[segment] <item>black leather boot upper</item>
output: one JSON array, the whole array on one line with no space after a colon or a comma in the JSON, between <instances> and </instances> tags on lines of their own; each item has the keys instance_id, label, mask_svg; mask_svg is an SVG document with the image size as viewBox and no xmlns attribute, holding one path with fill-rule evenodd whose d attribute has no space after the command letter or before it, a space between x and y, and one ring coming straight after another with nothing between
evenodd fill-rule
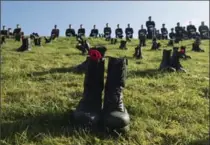
<instances>
[{"instance_id":1,"label":"black leather boot upper","mask_svg":"<svg viewBox=\"0 0 210 145\"><path fill-rule=\"evenodd\" d=\"M99 121L100 117L101 110L102 106L102 93L104 86L104 61L105 60L101 59L98 61L94 61L96 60L89 59L88 66L85 76L84 85L83 97L80 101L74 113L74 117L75 119L78 123L87 124L95 124Z\"/></svg>"},{"instance_id":2,"label":"black leather boot upper","mask_svg":"<svg viewBox=\"0 0 210 145\"><path fill-rule=\"evenodd\" d=\"M18 51L27 51L31 50L31 43L30 38L23 38L22 41L22 43L21 47L16 50Z\"/></svg>"},{"instance_id":3,"label":"black leather boot upper","mask_svg":"<svg viewBox=\"0 0 210 145\"><path fill-rule=\"evenodd\" d=\"M171 56L171 50L168 50L164 49L163 51L162 60L160 65L159 70L165 70L174 71L176 70L172 69L170 65L171 65L170 61L172 60L170 60Z\"/></svg>"},{"instance_id":4,"label":"black leather boot upper","mask_svg":"<svg viewBox=\"0 0 210 145\"><path fill-rule=\"evenodd\" d=\"M172 66L175 70L176 68L176 71L181 71L185 72L185 71L182 66L179 59L180 59L180 55L177 49L174 49L173 52L171 59L171 68Z\"/></svg>"},{"instance_id":5,"label":"black leather boot upper","mask_svg":"<svg viewBox=\"0 0 210 145\"><path fill-rule=\"evenodd\" d=\"M105 92L103 109L104 119L104 124L109 128L123 128L129 125L130 119L126 109L124 106L123 100L123 88L125 87L126 71L126 67L127 59L123 58L115 58L111 57L109 58L108 69L107 80L105 86Z\"/></svg>"},{"instance_id":6,"label":"black leather boot upper","mask_svg":"<svg viewBox=\"0 0 210 145\"><path fill-rule=\"evenodd\" d=\"M119 48L122 49L127 49L126 45L127 41L122 40L121 39Z\"/></svg>"}]
</instances>

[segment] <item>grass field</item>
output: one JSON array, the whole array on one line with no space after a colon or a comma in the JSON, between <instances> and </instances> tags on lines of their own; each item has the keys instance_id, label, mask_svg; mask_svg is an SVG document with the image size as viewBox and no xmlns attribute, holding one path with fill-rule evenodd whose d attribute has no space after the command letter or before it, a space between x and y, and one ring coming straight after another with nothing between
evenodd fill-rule
<instances>
[{"instance_id":1,"label":"grass field","mask_svg":"<svg viewBox=\"0 0 210 145\"><path fill-rule=\"evenodd\" d=\"M187 54L193 58L189 60L181 60L181 63L188 73L162 73L157 71L162 58L162 51L150 51L151 41L147 41L147 47L143 47L143 60L137 60L132 57L135 47L138 43L138 40L133 40L128 45L129 50L118 50L119 44L111 45L107 42L101 39L90 39L89 41L92 46L100 44L106 45L108 50L106 55L118 57L127 56L128 60L128 74L126 84L124 91L124 102L131 118L131 131L126 135L120 135L117 138L102 132L93 132L82 130L75 130L74 126L69 118L69 113L78 103L81 98L83 90L83 86L84 74L77 74L72 71L72 67L84 61L85 57L81 55L79 51L75 49L76 40L67 38L59 38L51 44L45 44L41 47L33 47L31 52L20 53L15 51L22 44L9 39L2 49L2 79L1 83L2 89L1 98L2 102L1 127L1 136L0 145L7 145L11 144L18 145L81 145L188 145L192 144L197 145L208 145L209 126L209 40L203 41L201 47L206 52L202 53L191 52L191 48L192 40L182 42L182 44L187 46ZM163 46L162 50L167 43L167 41L160 41ZM108 59L106 60L106 69L107 70ZM172 49L168 46L167 49Z\"/></svg>"}]
</instances>

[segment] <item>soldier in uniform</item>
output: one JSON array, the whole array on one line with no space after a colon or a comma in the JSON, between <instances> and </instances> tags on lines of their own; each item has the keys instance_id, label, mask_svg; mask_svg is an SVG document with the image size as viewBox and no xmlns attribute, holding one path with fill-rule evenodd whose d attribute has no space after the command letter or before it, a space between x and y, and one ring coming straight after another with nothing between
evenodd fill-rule
<instances>
[{"instance_id":1,"label":"soldier in uniform","mask_svg":"<svg viewBox=\"0 0 210 145\"><path fill-rule=\"evenodd\" d=\"M57 25L54 25L54 29L52 29L51 34L51 39L53 39L54 41L54 39L59 37L59 29L57 29Z\"/></svg>"},{"instance_id":2,"label":"soldier in uniform","mask_svg":"<svg viewBox=\"0 0 210 145\"><path fill-rule=\"evenodd\" d=\"M14 29L13 34L15 38L16 41L20 41L21 40L22 32L21 34L21 29L19 24L18 23L16 29Z\"/></svg>"},{"instance_id":3,"label":"soldier in uniform","mask_svg":"<svg viewBox=\"0 0 210 145\"><path fill-rule=\"evenodd\" d=\"M149 20L146 22L147 32L148 32L147 37L148 39L152 39L154 35L155 31L154 30L155 26L155 22L151 20L151 16L149 16Z\"/></svg>"},{"instance_id":4,"label":"soldier in uniform","mask_svg":"<svg viewBox=\"0 0 210 145\"><path fill-rule=\"evenodd\" d=\"M109 41L111 38L111 33L112 33L111 29L108 25L108 23L107 23L105 28L104 29L104 36L106 41Z\"/></svg>"},{"instance_id":5,"label":"soldier in uniform","mask_svg":"<svg viewBox=\"0 0 210 145\"><path fill-rule=\"evenodd\" d=\"M181 27L179 22L178 21L176 28L175 26L176 38L176 42L178 42L182 40L183 38L183 28Z\"/></svg>"},{"instance_id":6,"label":"soldier in uniform","mask_svg":"<svg viewBox=\"0 0 210 145\"><path fill-rule=\"evenodd\" d=\"M115 31L116 38L118 38L122 39L123 37L123 32L122 28L119 27L119 24L117 24L117 29Z\"/></svg>"},{"instance_id":7,"label":"soldier in uniform","mask_svg":"<svg viewBox=\"0 0 210 145\"><path fill-rule=\"evenodd\" d=\"M143 28L143 25L141 25L141 28L138 32L138 37L140 41L140 44L138 45L142 46L146 46L146 40L147 30Z\"/></svg>"},{"instance_id":8,"label":"soldier in uniform","mask_svg":"<svg viewBox=\"0 0 210 145\"><path fill-rule=\"evenodd\" d=\"M168 31L166 27L165 29L165 24L162 24L161 33L163 41L165 38L167 41L168 37Z\"/></svg>"},{"instance_id":9,"label":"soldier in uniform","mask_svg":"<svg viewBox=\"0 0 210 145\"><path fill-rule=\"evenodd\" d=\"M134 38L133 37L133 32L134 34L133 28L130 27L130 24L127 25L129 26L125 29L126 39L127 40Z\"/></svg>"},{"instance_id":10,"label":"soldier in uniform","mask_svg":"<svg viewBox=\"0 0 210 145\"><path fill-rule=\"evenodd\" d=\"M99 33L98 29L96 29L96 25L94 25L92 31L91 29L90 37L94 37L97 38Z\"/></svg>"},{"instance_id":11,"label":"soldier in uniform","mask_svg":"<svg viewBox=\"0 0 210 145\"><path fill-rule=\"evenodd\" d=\"M170 39L175 39L175 35L176 36L174 32L174 28L171 28L171 32L169 34Z\"/></svg>"},{"instance_id":12,"label":"soldier in uniform","mask_svg":"<svg viewBox=\"0 0 210 145\"><path fill-rule=\"evenodd\" d=\"M84 36L85 38L85 29L84 29L82 24L81 24L79 29L78 30L78 36Z\"/></svg>"},{"instance_id":13,"label":"soldier in uniform","mask_svg":"<svg viewBox=\"0 0 210 145\"><path fill-rule=\"evenodd\" d=\"M183 27L183 39L186 40L188 39L188 32L186 31L186 27Z\"/></svg>"},{"instance_id":14,"label":"soldier in uniform","mask_svg":"<svg viewBox=\"0 0 210 145\"><path fill-rule=\"evenodd\" d=\"M209 30L208 26L203 23L205 22L201 22L201 26L199 26L199 34L200 32L201 39L208 39L209 37Z\"/></svg>"},{"instance_id":15,"label":"soldier in uniform","mask_svg":"<svg viewBox=\"0 0 210 145\"><path fill-rule=\"evenodd\" d=\"M73 37L71 36L75 37L76 35L75 31L71 26L71 25L70 23L68 30L67 28L65 33L66 37Z\"/></svg>"},{"instance_id":16,"label":"soldier in uniform","mask_svg":"<svg viewBox=\"0 0 210 145\"><path fill-rule=\"evenodd\" d=\"M190 39L194 38L195 40L196 36L196 30L197 30L195 26L191 24L193 23L189 22L189 25L187 26L188 38Z\"/></svg>"}]
</instances>

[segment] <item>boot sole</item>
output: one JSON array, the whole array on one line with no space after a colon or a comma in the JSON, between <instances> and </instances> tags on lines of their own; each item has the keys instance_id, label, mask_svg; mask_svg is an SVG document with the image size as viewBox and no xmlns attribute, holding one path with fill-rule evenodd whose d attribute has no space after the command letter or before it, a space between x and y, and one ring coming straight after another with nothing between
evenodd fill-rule
<instances>
[{"instance_id":1,"label":"boot sole","mask_svg":"<svg viewBox=\"0 0 210 145\"><path fill-rule=\"evenodd\" d=\"M116 134L120 133L123 133L124 134L130 131L130 125L127 125L127 126L120 128L111 128L107 127L105 128L106 132L111 133L118 133Z\"/></svg>"}]
</instances>

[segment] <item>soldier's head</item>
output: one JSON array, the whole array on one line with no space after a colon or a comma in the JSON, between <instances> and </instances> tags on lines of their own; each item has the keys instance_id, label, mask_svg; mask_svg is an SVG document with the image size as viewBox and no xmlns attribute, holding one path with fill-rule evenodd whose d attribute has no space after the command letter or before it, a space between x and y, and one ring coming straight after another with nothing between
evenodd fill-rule
<instances>
[{"instance_id":1,"label":"soldier's head","mask_svg":"<svg viewBox=\"0 0 210 145\"><path fill-rule=\"evenodd\" d=\"M84 27L82 26L84 25L80 24L80 28Z\"/></svg>"},{"instance_id":2,"label":"soldier's head","mask_svg":"<svg viewBox=\"0 0 210 145\"><path fill-rule=\"evenodd\" d=\"M54 25L54 29L58 28L57 27L57 25Z\"/></svg>"},{"instance_id":3,"label":"soldier's head","mask_svg":"<svg viewBox=\"0 0 210 145\"><path fill-rule=\"evenodd\" d=\"M184 31L186 27L183 27L183 29Z\"/></svg>"},{"instance_id":4,"label":"soldier's head","mask_svg":"<svg viewBox=\"0 0 210 145\"><path fill-rule=\"evenodd\" d=\"M177 26L180 26L180 23L178 21Z\"/></svg>"},{"instance_id":5,"label":"soldier's head","mask_svg":"<svg viewBox=\"0 0 210 145\"><path fill-rule=\"evenodd\" d=\"M130 24L126 25L129 27L127 28L130 28Z\"/></svg>"},{"instance_id":6,"label":"soldier's head","mask_svg":"<svg viewBox=\"0 0 210 145\"><path fill-rule=\"evenodd\" d=\"M21 26L18 24L15 26L18 28Z\"/></svg>"},{"instance_id":7,"label":"soldier's head","mask_svg":"<svg viewBox=\"0 0 210 145\"><path fill-rule=\"evenodd\" d=\"M204 21L203 22L202 20L201 25L204 26Z\"/></svg>"},{"instance_id":8,"label":"soldier's head","mask_svg":"<svg viewBox=\"0 0 210 145\"><path fill-rule=\"evenodd\" d=\"M69 28L71 29L71 24L69 24Z\"/></svg>"},{"instance_id":9,"label":"soldier's head","mask_svg":"<svg viewBox=\"0 0 210 145\"><path fill-rule=\"evenodd\" d=\"M4 26L3 24L3 30L7 29L6 28L5 24Z\"/></svg>"},{"instance_id":10,"label":"soldier's head","mask_svg":"<svg viewBox=\"0 0 210 145\"><path fill-rule=\"evenodd\" d=\"M150 15L148 18L150 22L152 18L151 17Z\"/></svg>"},{"instance_id":11,"label":"soldier's head","mask_svg":"<svg viewBox=\"0 0 210 145\"><path fill-rule=\"evenodd\" d=\"M143 25L141 25L141 29L143 29Z\"/></svg>"},{"instance_id":12,"label":"soldier's head","mask_svg":"<svg viewBox=\"0 0 210 145\"><path fill-rule=\"evenodd\" d=\"M162 24L162 27L165 28L165 24Z\"/></svg>"},{"instance_id":13,"label":"soldier's head","mask_svg":"<svg viewBox=\"0 0 210 145\"><path fill-rule=\"evenodd\" d=\"M110 24L106 23L106 27L110 26L108 25Z\"/></svg>"},{"instance_id":14,"label":"soldier's head","mask_svg":"<svg viewBox=\"0 0 210 145\"><path fill-rule=\"evenodd\" d=\"M172 33L174 30L174 28L171 28Z\"/></svg>"},{"instance_id":15,"label":"soldier's head","mask_svg":"<svg viewBox=\"0 0 210 145\"><path fill-rule=\"evenodd\" d=\"M96 25L93 25L94 30L96 27Z\"/></svg>"},{"instance_id":16,"label":"soldier's head","mask_svg":"<svg viewBox=\"0 0 210 145\"><path fill-rule=\"evenodd\" d=\"M117 28L119 28L119 24L117 24Z\"/></svg>"},{"instance_id":17,"label":"soldier's head","mask_svg":"<svg viewBox=\"0 0 210 145\"><path fill-rule=\"evenodd\" d=\"M189 21L189 25L192 25L192 23L193 22Z\"/></svg>"}]
</instances>

